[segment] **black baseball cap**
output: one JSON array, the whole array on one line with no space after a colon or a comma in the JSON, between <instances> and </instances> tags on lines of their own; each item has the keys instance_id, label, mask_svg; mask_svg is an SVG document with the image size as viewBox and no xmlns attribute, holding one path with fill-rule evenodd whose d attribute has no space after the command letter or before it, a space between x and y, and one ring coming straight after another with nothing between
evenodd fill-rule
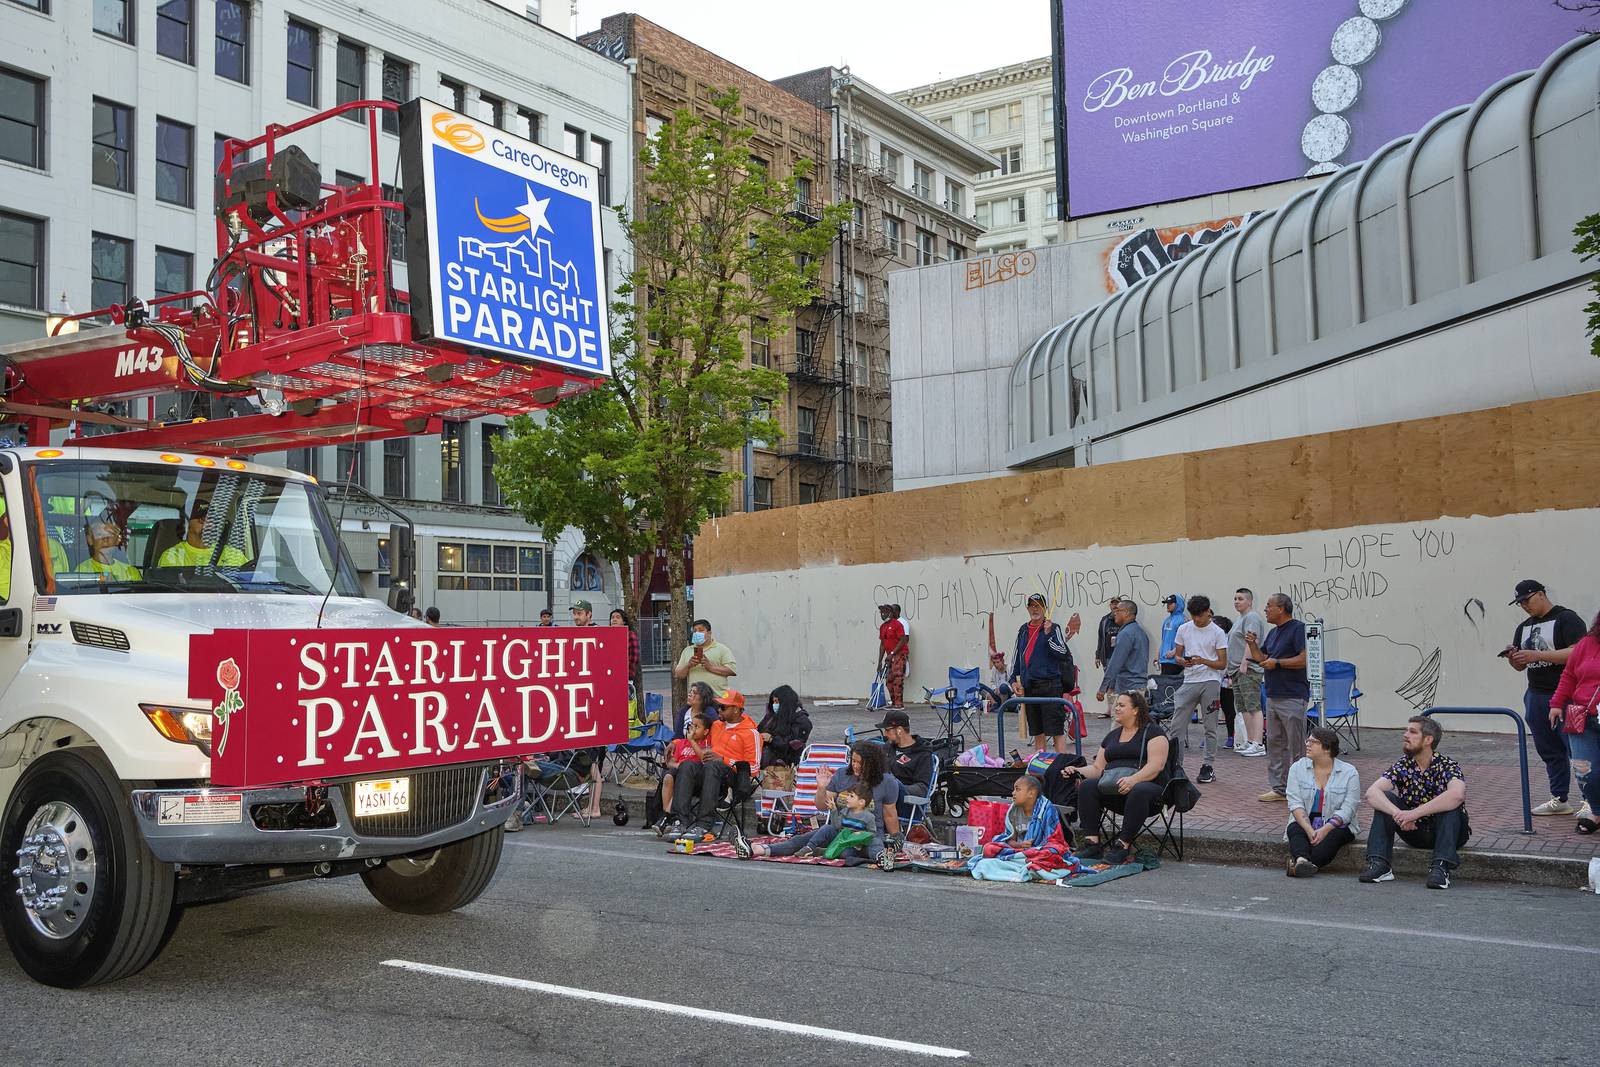
<instances>
[{"instance_id":1,"label":"black baseball cap","mask_svg":"<svg viewBox=\"0 0 1600 1067\"><path fill-rule=\"evenodd\" d=\"M905 728L909 730L910 726L909 716L904 711L888 711L877 726L880 730L895 727Z\"/></svg>"},{"instance_id":2,"label":"black baseball cap","mask_svg":"<svg viewBox=\"0 0 1600 1067\"><path fill-rule=\"evenodd\" d=\"M1177 599L1176 595L1169 594L1169 595L1163 598L1161 602L1163 604L1177 604Z\"/></svg>"},{"instance_id":3,"label":"black baseball cap","mask_svg":"<svg viewBox=\"0 0 1600 1067\"><path fill-rule=\"evenodd\" d=\"M1541 582L1531 579L1525 579L1518 582L1515 588L1515 597L1509 604L1518 606L1534 594L1545 591L1545 587Z\"/></svg>"}]
</instances>

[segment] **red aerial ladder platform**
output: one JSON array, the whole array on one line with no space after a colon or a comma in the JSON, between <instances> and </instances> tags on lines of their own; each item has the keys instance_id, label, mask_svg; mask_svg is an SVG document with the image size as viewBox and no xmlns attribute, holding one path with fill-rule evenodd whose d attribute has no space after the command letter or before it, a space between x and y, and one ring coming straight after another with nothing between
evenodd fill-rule
<instances>
[{"instance_id":1,"label":"red aerial ladder platform","mask_svg":"<svg viewBox=\"0 0 1600 1067\"><path fill-rule=\"evenodd\" d=\"M368 135L369 177L379 175L377 131L383 114L400 106L389 102L356 100L287 126L274 124L252 141L227 140L216 180L217 259L202 289L147 301L136 300L64 318L49 338L0 346L5 378L0 421L24 425L29 444L48 444L50 429L71 425L68 443L242 456L325 444L439 432L441 421L526 413L592 387L600 379L540 363L488 355L467 346L415 337L407 294L394 286L389 237L404 216L405 204L384 198L380 184L322 185L316 165L283 138L338 117L359 112ZM246 396L261 412L211 420L160 422L154 418L154 396L178 391ZM95 406L147 397L146 418L97 412ZM81 324L78 333L61 333L67 323ZM244 162L258 148L263 159Z\"/></svg>"}]
</instances>

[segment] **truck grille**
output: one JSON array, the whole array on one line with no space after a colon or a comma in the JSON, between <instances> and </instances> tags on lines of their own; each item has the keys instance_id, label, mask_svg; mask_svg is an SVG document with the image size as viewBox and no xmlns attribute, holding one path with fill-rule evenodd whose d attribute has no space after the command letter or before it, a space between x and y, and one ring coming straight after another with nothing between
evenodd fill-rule
<instances>
[{"instance_id":1,"label":"truck grille","mask_svg":"<svg viewBox=\"0 0 1600 1067\"><path fill-rule=\"evenodd\" d=\"M70 627L76 642L87 645L119 651L130 651L130 645L125 632L119 629L81 622L73 621Z\"/></svg>"},{"instance_id":2,"label":"truck grille","mask_svg":"<svg viewBox=\"0 0 1600 1067\"><path fill-rule=\"evenodd\" d=\"M410 779L410 803L408 812L356 818L352 816L352 825L357 834L366 837L406 838L423 836L455 826L470 817L483 791L483 768L480 764L405 773ZM354 782L347 782L340 785L347 812L354 809Z\"/></svg>"}]
</instances>

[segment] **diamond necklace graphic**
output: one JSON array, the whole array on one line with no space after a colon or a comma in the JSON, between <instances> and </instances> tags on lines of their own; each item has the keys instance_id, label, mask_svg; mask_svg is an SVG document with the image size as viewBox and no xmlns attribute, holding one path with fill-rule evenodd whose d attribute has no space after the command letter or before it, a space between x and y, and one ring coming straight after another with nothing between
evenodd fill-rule
<instances>
[{"instance_id":1,"label":"diamond necklace graphic","mask_svg":"<svg viewBox=\"0 0 1600 1067\"><path fill-rule=\"evenodd\" d=\"M1312 101L1319 114L1309 121L1301 134L1301 150L1312 165L1306 173L1308 177L1335 172L1339 169L1338 158L1349 149L1352 138L1350 122L1342 116L1358 99L1363 81L1357 69L1375 55L1382 40L1381 22L1391 19L1405 8L1409 0L1359 0L1360 14L1346 20L1337 27L1332 37L1331 52L1334 63L1320 72L1314 80L1311 91Z\"/></svg>"}]
</instances>

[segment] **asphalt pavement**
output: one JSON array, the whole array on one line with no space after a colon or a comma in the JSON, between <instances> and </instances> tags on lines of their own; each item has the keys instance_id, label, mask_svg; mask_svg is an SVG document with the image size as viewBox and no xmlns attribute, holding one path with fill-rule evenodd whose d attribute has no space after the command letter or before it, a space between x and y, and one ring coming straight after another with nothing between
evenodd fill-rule
<instances>
[{"instance_id":1,"label":"asphalt pavement","mask_svg":"<svg viewBox=\"0 0 1600 1067\"><path fill-rule=\"evenodd\" d=\"M1555 1064L1588 1060L1599 1036L1594 971L1600 964L1600 897L1572 890L1462 883L1441 894L1411 881L1364 887L1348 876L1293 880L1264 870L1175 863L1093 889L987 884L949 877L673 856L652 836L567 822L508 837L503 866L484 898L454 915L420 919L385 912L354 878L298 884L190 910L165 954L137 977L91 991L63 992L32 985L5 956L0 962L4 1062L123 1063L279 1064L313 1058L331 1064L901 1064L955 1058L978 1064L1319 1063Z\"/></svg>"}]
</instances>

